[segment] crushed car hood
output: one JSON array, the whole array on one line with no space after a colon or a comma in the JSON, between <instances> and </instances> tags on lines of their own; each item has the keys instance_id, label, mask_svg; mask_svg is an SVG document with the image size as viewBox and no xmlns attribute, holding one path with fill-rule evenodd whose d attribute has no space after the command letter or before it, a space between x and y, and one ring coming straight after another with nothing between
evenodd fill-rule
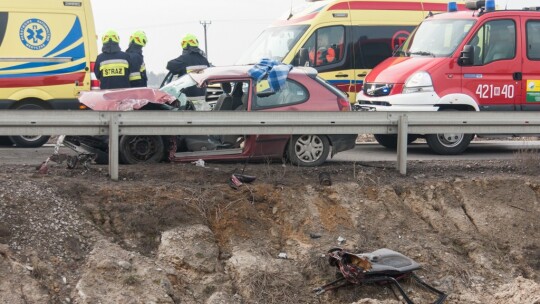
<instances>
[{"instance_id":1,"label":"crushed car hood","mask_svg":"<svg viewBox=\"0 0 540 304\"><path fill-rule=\"evenodd\" d=\"M174 96L156 89L146 88L130 88L126 89L104 90L96 91L80 92L79 101L90 109L98 111L129 111L139 109L149 103L164 104L169 104L176 100Z\"/></svg>"}]
</instances>

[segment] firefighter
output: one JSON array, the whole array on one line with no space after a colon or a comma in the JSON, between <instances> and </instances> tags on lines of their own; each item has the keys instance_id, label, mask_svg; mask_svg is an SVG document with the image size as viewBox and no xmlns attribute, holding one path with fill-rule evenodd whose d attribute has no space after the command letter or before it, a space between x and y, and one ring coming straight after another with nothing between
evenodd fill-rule
<instances>
[{"instance_id":1,"label":"firefighter","mask_svg":"<svg viewBox=\"0 0 540 304\"><path fill-rule=\"evenodd\" d=\"M192 34L188 34L181 40L181 45L183 50L181 55L178 58L168 61L167 68L172 74L181 76L194 70L206 68L210 66L210 65L203 51L199 47L198 39ZM205 100L206 89L193 86L188 88L184 92L189 100Z\"/></svg>"},{"instance_id":2,"label":"firefighter","mask_svg":"<svg viewBox=\"0 0 540 304\"><path fill-rule=\"evenodd\" d=\"M129 78L130 74L130 56L121 50L119 44L119 35L114 30L108 30L103 34L102 39L103 46L102 49L102 53L98 55L95 64L94 72L100 83L100 88L103 89L130 88Z\"/></svg>"},{"instance_id":3,"label":"firefighter","mask_svg":"<svg viewBox=\"0 0 540 304\"><path fill-rule=\"evenodd\" d=\"M127 48L126 53L130 55L132 67L131 68L132 72L130 74L129 78L131 87L146 87L148 78L147 77L143 54L142 49L146 44L148 40L146 35L144 31L139 31L134 32L130 37L128 50Z\"/></svg>"}]
</instances>

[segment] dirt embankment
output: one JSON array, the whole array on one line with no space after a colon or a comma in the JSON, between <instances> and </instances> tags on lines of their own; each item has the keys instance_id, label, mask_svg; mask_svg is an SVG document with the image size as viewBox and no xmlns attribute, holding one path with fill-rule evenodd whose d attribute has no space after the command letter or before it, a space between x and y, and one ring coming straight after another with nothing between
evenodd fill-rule
<instances>
[{"instance_id":1,"label":"dirt embankment","mask_svg":"<svg viewBox=\"0 0 540 304\"><path fill-rule=\"evenodd\" d=\"M540 185L535 174L515 162L505 163L443 162L433 163L409 162L409 176L400 176L390 164L334 164L316 169L251 163L245 173L257 176L257 181L234 190L227 182L233 170L242 170L242 165L214 164L202 169L189 164L167 164L121 167L119 182L109 182L105 167L95 166L83 175L79 169L69 170L61 166L52 167L47 175L38 175L32 167L3 166L0 176L0 303L362 303L399 303L390 288L382 286L350 286L316 297L311 290L335 278L336 268L331 268L323 255L330 248L340 246L355 252L368 252L381 248L387 248L403 253L423 265L423 270L416 272L426 281L450 294L446 303L540 303ZM405 280L405 289L416 303L429 303L434 298L417 286ZM320 186L318 176L321 171L329 172L333 186ZM287 259L277 257L286 253Z\"/></svg>"}]
</instances>

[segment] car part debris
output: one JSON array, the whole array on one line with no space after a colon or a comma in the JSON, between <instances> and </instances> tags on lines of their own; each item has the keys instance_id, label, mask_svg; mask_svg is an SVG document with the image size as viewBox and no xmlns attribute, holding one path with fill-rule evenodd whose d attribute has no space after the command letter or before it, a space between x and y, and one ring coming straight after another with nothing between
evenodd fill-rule
<instances>
[{"instance_id":1,"label":"car part debris","mask_svg":"<svg viewBox=\"0 0 540 304\"><path fill-rule=\"evenodd\" d=\"M329 173L327 172L320 172L319 175L319 181L320 185L325 186L330 186L332 185L332 181Z\"/></svg>"},{"instance_id":2,"label":"car part debris","mask_svg":"<svg viewBox=\"0 0 540 304\"><path fill-rule=\"evenodd\" d=\"M256 177L251 175L239 174L240 173L235 173L232 175L241 182L244 183L253 183L251 182L255 181Z\"/></svg>"},{"instance_id":3,"label":"car part debris","mask_svg":"<svg viewBox=\"0 0 540 304\"><path fill-rule=\"evenodd\" d=\"M337 240L339 245L342 245L345 241L346 243L346 239L340 236L339 236Z\"/></svg>"},{"instance_id":4,"label":"car part debris","mask_svg":"<svg viewBox=\"0 0 540 304\"><path fill-rule=\"evenodd\" d=\"M327 254L328 260L330 265L338 268L341 274L341 278L319 287L312 289L319 295L329 290L333 290L347 285L356 284L363 284L378 283L383 284L387 283L397 287L407 304L415 304L407 295L401 286L398 281L407 278L412 278L419 284L430 292L438 295L438 299L433 304L440 304L444 302L447 296L445 293L429 285L420 279L413 271L421 269L421 265L410 258L402 254L392 250L384 248L368 253L364 253L356 254L348 252L341 248L331 248Z\"/></svg>"},{"instance_id":5,"label":"car part debris","mask_svg":"<svg viewBox=\"0 0 540 304\"><path fill-rule=\"evenodd\" d=\"M205 163L204 160L200 159L196 160L198 161L194 161L191 163L196 165L195 166L199 167L203 167L203 168L205 167Z\"/></svg>"},{"instance_id":6,"label":"car part debris","mask_svg":"<svg viewBox=\"0 0 540 304\"><path fill-rule=\"evenodd\" d=\"M288 257L287 253L283 252L282 252L278 254L278 258L283 259L288 259Z\"/></svg>"},{"instance_id":7,"label":"car part debris","mask_svg":"<svg viewBox=\"0 0 540 304\"><path fill-rule=\"evenodd\" d=\"M232 174L230 179L229 180L229 184L231 187L232 188L236 190L237 189L243 184L236 176L235 174Z\"/></svg>"},{"instance_id":8,"label":"car part debris","mask_svg":"<svg viewBox=\"0 0 540 304\"><path fill-rule=\"evenodd\" d=\"M65 136L66 135L60 135L58 138L53 151L53 154L44 161L38 166L36 168L40 174L47 174L48 172L48 164L51 160L60 164L66 159L65 155L61 154L59 154L59 149L64 140Z\"/></svg>"}]
</instances>

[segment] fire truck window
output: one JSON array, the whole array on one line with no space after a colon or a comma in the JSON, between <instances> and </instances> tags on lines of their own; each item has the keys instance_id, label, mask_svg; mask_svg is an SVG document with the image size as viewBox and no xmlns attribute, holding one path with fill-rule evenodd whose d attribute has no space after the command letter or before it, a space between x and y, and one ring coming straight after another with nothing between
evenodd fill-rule
<instances>
[{"instance_id":1,"label":"fire truck window","mask_svg":"<svg viewBox=\"0 0 540 304\"><path fill-rule=\"evenodd\" d=\"M326 27L318 29L308 40L304 45L303 48L308 50L309 61L309 66L318 67L337 63L342 61L345 51L345 45L344 26L333 26L331 27Z\"/></svg>"},{"instance_id":2,"label":"fire truck window","mask_svg":"<svg viewBox=\"0 0 540 304\"><path fill-rule=\"evenodd\" d=\"M540 21L528 21L527 24L527 57L532 60L540 60Z\"/></svg>"},{"instance_id":3,"label":"fire truck window","mask_svg":"<svg viewBox=\"0 0 540 304\"><path fill-rule=\"evenodd\" d=\"M509 59L515 58L516 40L516 28L514 22L511 20L498 20L494 21L488 22L481 28L477 34L480 50L481 48L481 60L478 61L484 65L494 61ZM473 41L477 38L475 37Z\"/></svg>"}]
</instances>

